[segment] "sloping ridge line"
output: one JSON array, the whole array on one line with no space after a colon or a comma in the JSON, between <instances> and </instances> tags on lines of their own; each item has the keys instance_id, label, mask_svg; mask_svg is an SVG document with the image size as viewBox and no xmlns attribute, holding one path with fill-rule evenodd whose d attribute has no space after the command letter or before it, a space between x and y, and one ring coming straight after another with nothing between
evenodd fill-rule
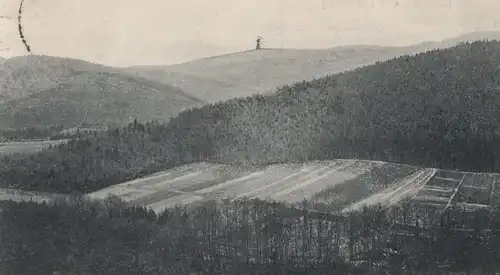
<instances>
[{"instance_id":1,"label":"sloping ridge line","mask_svg":"<svg viewBox=\"0 0 500 275\"><path fill-rule=\"evenodd\" d=\"M184 65L193 63L206 60L210 60L227 57L234 56L241 54L253 52L268 51L280 51L293 50L291 49L290 49L268 48L262 48L258 50L253 49L240 51L232 52L227 53L218 55L211 56L199 58L193 60L189 60L189 61L166 65L166 67L181 65ZM125 68L146 68L155 67L159 65L139 65L137 66L128 66ZM322 49L325 50L327 49Z\"/></svg>"},{"instance_id":2,"label":"sloping ridge line","mask_svg":"<svg viewBox=\"0 0 500 275\"><path fill-rule=\"evenodd\" d=\"M130 81L139 81L149 86L159 90L164 91L168 86L170 93L185 97L202 104L206 104L207 102L199 98L193 96L187 93L181 89L177 87L149 79L139 76L133 75L126 73L120 72L100 71L99 73L108 75L113 76L120 76L124 77L129 78ZM76 72L92 72L94 71L77 70L73 70Z\"/></svg>"}]
</instances>

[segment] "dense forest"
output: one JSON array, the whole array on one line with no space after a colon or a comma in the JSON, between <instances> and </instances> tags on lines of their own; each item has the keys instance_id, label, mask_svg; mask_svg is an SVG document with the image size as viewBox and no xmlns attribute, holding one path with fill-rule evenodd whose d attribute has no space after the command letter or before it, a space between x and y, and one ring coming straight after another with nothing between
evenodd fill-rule
<instances>
[{"instance_id":1,"label":"dense forest","mask_svg":"<svg viewBox=\"0 0 500 275\"><path fill-rule=\"evenodd\" d=\"M409 204L385 210L377 206L344 216L306 211L308 202L304 200L302 208L293 208L288 205L257 200L225 201L218 203L211 201L198 205L172 208L158 214L143 207L129 207L119 199L110 197L103 202L90 202L74 195L70 200L43 204L7 202L2 206L0 236L0 273L5 274L75 275L98 274L118 275L127 274L190 274L274 274L334 274L344 275L357 274L447 274L451 272L488 275L500 271L500 213L498 209L472 213L452 208L442 216L432 210Z\"/></svg>"},{"instance_id":2,"label":"dense forest","mask_svg":"<svg viewBox=\"0 0 500 275\"><path fill-rule=\"evenodd\" d=\"M36 155L4 157L0 162L0 186L63 192L87 192L180 164L201 160L237 163L241 162L260 164L334 158L359 158L390 161L422 166L473 171L498 172L500 161L500 98L499 87L500 43L494 40L462 44L452 48L435 50L411 56L404 56L348 72L278 88L275 94L229 100L184 111L165 124L135 122L125 127L72 140L68 143Z\"/></svg>"}]
</instances>

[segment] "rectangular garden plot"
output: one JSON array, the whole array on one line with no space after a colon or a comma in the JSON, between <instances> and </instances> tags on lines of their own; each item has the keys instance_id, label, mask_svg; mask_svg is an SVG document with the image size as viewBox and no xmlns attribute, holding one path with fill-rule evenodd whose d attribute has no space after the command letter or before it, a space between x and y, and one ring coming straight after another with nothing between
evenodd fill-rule
<instances>
[{"instance_id":1,"label":"rectangular garden plot","mask_svg":"<svg viewBox=\"0 0 500 275\"><path fill-rule=\"evenodd\" d=\"M491 195L493 180L493 176L488 174L474 174L470 173L465 176L464 180L460 189L458 192L454 202L461 203L475 204L490 205L490 200Z\"/></svg>"},{"instance_id":2,"label":"rectangular garden plot","mask_svg":"<svg viewBox=\"0 0 500 275\"><path fill-rule=\"evenodd\" d=\"M450 188L452 189L458 186L459 182L459 180L451 179L447 178L443 178L435 176L434 177L430 179L428 183L427 182L426 187L433 187Z\"/></svg>"},{"instance_id":3,"label":"rectangular garden plot","mask_svg":"<svg viewBox=\"0 0 500 275\"><path fill-rule=\"evenodd\" d=\"M428 196L446 198L451 198L454 192L454 189L446 189L428 188L423 188L418 194L418 196L424 197Z\"/></svg>"},{"instance_id":4,"label":"rectangular garden plot","mask_svg":"<svg viewBox=\"0 0 500 275\"><path fill-rule=\"evenodd\" d=\"M493 208L498 209L500 206L500 177L499 175L495 175L494 178L494 182L492 186L492 194L490 204Z\"/></svg>"},{"instance_id":5,"label":"rectangular garden plot","mask_svg":"<svg viewBox=\"0 0 500 275\"><path fill-rule=\"evenodd\" d=\"M476 174L468 173L464 178L462 185L465 188L472 188L483 189L487 190L491 189L491 185L493 182L493 175L489 174Z\"/></svg>"},{"instance_id":6,"label":"rectangular garden plot","mask_svg":"<svg viewBox=\"0 0 500 275\"><path fill-rule=\"evenodd\" d=\"M464 172L445 170L438 170L435 175L435 177L440 178L456 180L461 180L464 174L462 173Z\"/></svg>"}]
</instances>

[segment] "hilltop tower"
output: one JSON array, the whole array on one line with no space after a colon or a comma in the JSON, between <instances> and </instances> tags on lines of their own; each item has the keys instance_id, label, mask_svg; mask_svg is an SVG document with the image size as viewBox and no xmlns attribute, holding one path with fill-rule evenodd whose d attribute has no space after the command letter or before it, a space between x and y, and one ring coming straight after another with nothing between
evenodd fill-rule
<instances>
[{"instance_id":1,"label":"hilltop tower","mask_svg":"<svg viewBox=\"0 0 500 275\"><path fill-rule=\"evenodd\" d=\"M256 50L260 50L261 48L261 40L264 39L260 36L258 36L256 40Z\"/></svg>"}]
</instances>

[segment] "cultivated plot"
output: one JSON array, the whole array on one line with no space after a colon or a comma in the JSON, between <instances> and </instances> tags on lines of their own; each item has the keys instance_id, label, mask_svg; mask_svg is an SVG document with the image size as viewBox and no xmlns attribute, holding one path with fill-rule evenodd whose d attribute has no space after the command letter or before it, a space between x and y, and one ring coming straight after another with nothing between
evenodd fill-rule
<instances>
[{"instance_id":1,"label":"cultivated plot","mask_svg":"<svg viewBox=\"0 0 500 275\"><path fill-rule=\"evenodd\" d=\"M372 167L360 175L342 182L342 184L338 184L334 186L326 188L314 195L313 199L316 209L322 211L339 211L347 206L355 203L394 185L398 183L407 176L418 170L416 167L382 162L373 162Z\"/></svg>"},{"instance_id":2,"label":"cultivated plot","mask_svg":"<svg viewBox=\"0 0 500 275\"><path fill-rule=\"evenodd\" d=\"M464 179L460 189L459 189L457 194L455 203L485 205L485 206L490 205L492 186L494 182L494 175L490 174L485 174L469 173L464 176Z\"/></svg>"},{"instance_id":3,"label":"cultivated plot","mask_svg":"<svg viewBox=\"0 0 500 275\"><path fill-rule=\"evenodd\" d=\"M167 207L179 204L187 204L205 200L228 198L232 199L249 198L254 198L283 201L292 203L299 202L305 199L311 199L319 192L325 189L334 187L359 176L375 168L383 167L384 163L356 160L336 160L321 162L313 162L305 164L287 164L271 165L264 167L240 167L228 165L201 163L187 165L110 187L88 194L88 197L95 199L102 199L111 194L116 195L131 203L148 206L156 211L160 211Z\"/></svg>"},{"instance_id":4,"label":"cultivated plot","mask_svg":"<svg viewBox=\"0 0 500 275\"><path fill-rule=\"evenodd\" d=\"M88 199L101 200L111 194L119 197L128 203L147 206L158 212L175 205L190 204L209 200L254 198L294 203L307 199L315 210L321 212L344 212L357 211L363 207L378 204L389 206L408 199L418 204L442 210L452 206L481 207L500 205L500 196L497 191L500 187L500 178L495 174L480 174L417 168L405 165L359 160L333 160L294 164L280 164L265 166L245 166L205 163L192 163L102 189L85 195ZM47 201L63 195L56 195L5 189L0 191L0 200L21 200Z\"/></svg>"},{"instance_id":5,"label":"cultivated plot","mask_svg":"<svg viewBox=\"0 0 500 275\"><path fill-rule=\"evenodd\" d=\"M441 170L436 173L418 193L413 197L413 201L422 204L424 204L435 207L442 210L450 206L451 202L456 195L465 175L464 173L459 173L452 171L443 171Z\"/></svg>"},{"instance_id":6,"label":"cultivated plot","mask_svg":"<svg viewBox=\"0 0 500 275\"><path fill-rule=\"evenodd\" d=\"M492 185L492 189L490 203L491 207L495 208L499 208L500 206L500 177L497 173L495 176L494 174L494 180Z\"/></svg>"},{"instance_id":7,"label":"cultivated plot","mask_svg":"<svg viewBox=\"0 0 500 275\"><path fill-rule=\"evenodd\" d=\"M350 205L342 210L343 214L352 211L356 211L366 206L380 204L388 206L396 204L405 199L415 196L434 175L436 171L435 169L420 169L389 187L366 198Z\"/></svg>"},{"instance_id":8,"label":"cultivated plot","mask_svg":"<svg viewBox=\"0 0 500 275\"><path fill-rule=\"evenodd\" d=\"M497 174L476 173L453 171L447 171L439 170L436 174L412 200L418 203L425 204L434 207L440 210L445 210L450 207L465 207L465 209L487 208L498 203L498 198L495 193L494 189L500 185L497 181Z\"/></svg>"}]
</instances>

